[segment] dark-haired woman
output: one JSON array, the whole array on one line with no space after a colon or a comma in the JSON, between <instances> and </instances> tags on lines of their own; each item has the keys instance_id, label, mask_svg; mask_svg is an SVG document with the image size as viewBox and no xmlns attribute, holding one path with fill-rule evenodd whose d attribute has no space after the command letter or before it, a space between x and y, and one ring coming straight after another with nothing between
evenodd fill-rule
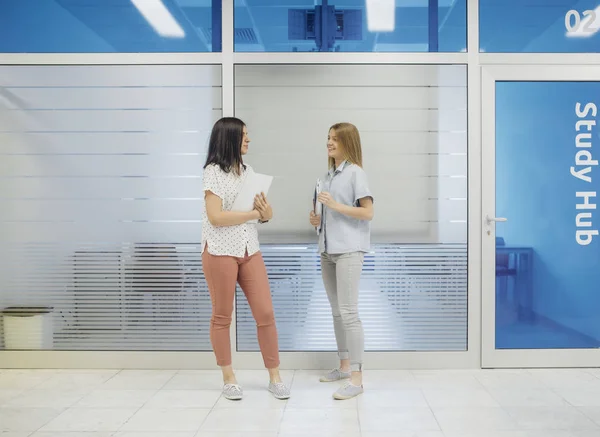
<instances>
[{"instance_id":1,"label":"dark-haired woman","mask_svg":"<svg viewBox=\"0 0 600 437\"><path fill-rule=\"evenodd\" d=\"M222 369L224 383L223 392L224 397L231 400L240 400L243 393L232 368L230 337L230 328L236 283L240 285L247 299L256 322L258 339L265 366L268 370L270 379L268 389L277 399L288 399L290 395L288 387L282 382L279 371L278 338L270 289L264 261L260 252L256 224L250 222L267 223L274 213L264 194L256 196L253 212L230 211L247 175L253 171L251 167L243 162L243 156L247 153L250 140L246 125L238 118L221 118L214 126L210 137L207 161L204 167L203 186L206 207L203 218L202 255L203 269L211 297L212 309L210 336L217 363Z\"/></svg>"}]
</instances>

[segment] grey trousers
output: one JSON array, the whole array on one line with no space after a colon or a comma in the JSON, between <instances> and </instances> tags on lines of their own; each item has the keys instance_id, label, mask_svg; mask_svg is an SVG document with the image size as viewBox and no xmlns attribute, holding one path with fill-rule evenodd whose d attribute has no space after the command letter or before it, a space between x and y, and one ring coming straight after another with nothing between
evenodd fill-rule
<instances>
[{"instance_id":1,"label":"grey trousers","mask_svg":"<svg viewBox=\"0 0 600 437\"><path fill-rule=\"evenodd\" d=\"M364 257L362 251L343 254L333 254L321 253L321 259L322 275L324 284L332 310L336 340L340 359L350 359L351 371L362 371L364 348L364 331L358 312L358 298L360 277L362 272Z\"/></svg>"}]
</instances>

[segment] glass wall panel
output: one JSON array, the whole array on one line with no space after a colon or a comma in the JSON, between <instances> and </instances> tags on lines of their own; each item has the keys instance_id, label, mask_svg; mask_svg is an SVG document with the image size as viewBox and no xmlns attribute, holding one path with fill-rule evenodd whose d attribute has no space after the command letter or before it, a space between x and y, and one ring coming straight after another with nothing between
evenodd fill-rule
<instances>
[{"instance_id":1,"label":"glass wall panel","mask_svg":"<svg viewBox=\"0 0 600 437\"><path fill-rule=\"evenodd\" d=\"M168 52L221 52L221 0L0 0L0 52L15 53L59 53Z\"/></svg>"},{"instance_id":2,"label":"glass wall panel","mask_svg":"<svg viewBox=\"0 0 600 437\"><path fill-rule=\"evenodd\" d=\"M235 52L308 52L313 51L334 52L458 52L466 50L466 0L413 0L407 1L377 0L235 0Z\"/></svg>"},{"instance_id":3,"label":"glass wall panel","mask_svg":"<svg viewBox=\"0 0 600 437\"><path fill-rule=\"evenodd\" d=\"M217 66L136 66L0 66L0 309L11 308L17 312L28 312L27 307L42 307L50 312L34 324L17 324L4 334L5 348L17 348L23 340L34 349L87 350L211 350L208 332L211 307L200 264L201 216L204 203L201 180L208 136L213 123L221 116L221 69Z\"/></svg>"},{"instance_id":4,"label":"glass wall panel","mask_svg":"<svg viewBox=\"0 0 600 437\"><path fill-rule=\"evenodd\" d=\"M331 313L321 279L315 232L308 223L315 181L327 170L326 142L329 126L340 121L352 122L359 128L363 142L364 164L375 199L376 216L372 224L373 250L366 257L361 287L360 309L366 332L366 348L371 351L465 350L467 346L467 110L466 65L238 65L235 70L235 112L247 123L252 141L247 159L256 171L276 176L269 193L276 215L271 223L260 227L262 247L270 278L282 351L310 351L335 350ZM238 349L244 351L258 350L254 322L243 294L237 291Z\"/></svg>"},{"instance_id":5,"label":"glass wall panel","mask_svg":"<svg viewBox=\"0 0 600 437\"><path fill-rule=\"evenodd\" d=\"M600 6L596 0L480 0L479 13L480 52L501 53L596 53L600 51L600 37L597 32L600 28Z\"/></svg>"}]
</instances>

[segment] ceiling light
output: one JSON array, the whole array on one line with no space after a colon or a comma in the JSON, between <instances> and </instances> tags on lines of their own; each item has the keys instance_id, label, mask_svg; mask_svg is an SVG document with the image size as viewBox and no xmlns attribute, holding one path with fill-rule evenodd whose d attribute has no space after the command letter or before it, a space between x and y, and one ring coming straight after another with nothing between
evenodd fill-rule
<instances>
[{"instance_id":1,"label":"ceiling light","mask_svg":"<svg viewBox=\"0 0 600 437\"><path fill-rule=\"evenodd\" d=\"M158 34L164 37L177 38L185 38L185 33L183 29L163 3L162 0L131 0L133 4Z\"/></svg>"},{"instance_id":2,"label":"ceiling light","mask_svg":"<svg viewBox=\"0 0 600 437\"><path fill-rule=\"evenodd\" d=\"M393 32L395 29L395 0L366 0L367 24L369 32Z\"/></svg>"}]
</instances>

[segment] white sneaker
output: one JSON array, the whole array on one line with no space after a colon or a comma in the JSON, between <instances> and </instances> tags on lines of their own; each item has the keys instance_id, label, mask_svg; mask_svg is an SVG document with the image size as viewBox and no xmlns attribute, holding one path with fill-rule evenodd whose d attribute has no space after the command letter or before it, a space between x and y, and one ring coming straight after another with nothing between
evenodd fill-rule
<instances>
[{"instance_id":1,"label":"white sneaker","mask_svg":"<svg viewBox=\"0 0 600 437\"><path fill-rule=\"evenodd\" d=\"M278 383L269 383L268 391L269 389L269 391L276 399L285 400L290 398L290 390L284 383L280 382Z\"/></svg>"},{"instance_id":2,"label":"white sneaker","mask_svg":"<svg viewBox=\"0 0 600 437\"><path fill-rule=\"evenodd\" d=\"M324 375L320 378L320 382L331 382L340 381L345 379L349 379L351 375L351 372L345 372L339 369L333 369L328 373Z\"/></svg>"},{"instance_id":3,"label":"white sneaker","mask_svg":"<svg viewBox=\"0 0 600 437\"><path fill-rule=\"evenodd\" d=\"M222 393L225 398L229 400L241 400L243 396L243 391L240 385L236 384L225 384Z\"/></svg>"},{"instance_id":4,"label":"white sneaker","mask_svg":"<svg viewBox=\"0 0 600 437\"><path fill-rule=\"evenodd\" d=\"M353 385L349 380L345 385L340 388L333 394L333 398L337 400L347 400L356 397L364 392L363 385L359 386Z\"/></svg>"}]
</instances>

